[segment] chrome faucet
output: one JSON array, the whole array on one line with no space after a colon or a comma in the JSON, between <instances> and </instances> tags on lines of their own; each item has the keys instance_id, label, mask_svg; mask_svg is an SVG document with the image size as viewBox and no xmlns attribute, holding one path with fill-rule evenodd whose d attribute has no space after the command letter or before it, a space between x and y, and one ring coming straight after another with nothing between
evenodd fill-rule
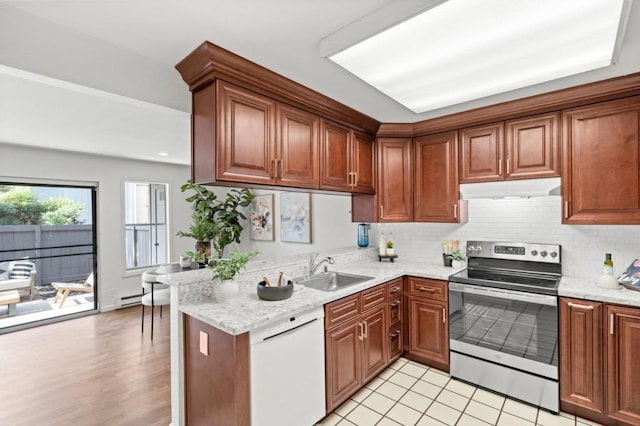
<instances>
[{"instance_id":1,"label":"chrome faucet","mask_svg":"<svg viewBox=\"0 0 640 426\"><path fill-rule=\"evenodd\" d=\"M309 266L309 276L313 276L320 265L324 264L322 263L334 264L335 262L333 258L328 256L318 261L317 260L319 253L312 253L310 257ZM325 273L328 270L327 265L325 265Z\"/></svg>"}]
</instances>

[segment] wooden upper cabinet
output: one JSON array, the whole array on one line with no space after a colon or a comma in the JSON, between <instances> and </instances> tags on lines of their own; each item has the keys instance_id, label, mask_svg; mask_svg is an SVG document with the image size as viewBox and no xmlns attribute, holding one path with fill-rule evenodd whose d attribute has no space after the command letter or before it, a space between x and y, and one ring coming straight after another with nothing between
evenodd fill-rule
<instances>
[{"instance_id":1,"label":"wooden upper cabinet","mask_svg":"<svg viewBox=\"0 0 640 426\"><path fill-rule=\"evenodd\" d=\"M375 171L374 138L363 133L354 131L352 134L352 165L351 169L352 183L351 191L353 192L374 194L375 190Z\"/></svg>"},{"instance_id":2,"label":"wooden upper cabinet","mask_svg":"<svg viewBox=\"0 0 640 426\"><path fill-rule=\"evenodd\" d=\"M412 138L379 138L377 142L378 156L378 184L377 188L378 212L378 222L411 222L413 218L412 160L411 162Z\"/></svg>"},{"instance_id":3,"label":"wooden upper cabinet","mask_svg":"<svg viewBox=\"0 0 640 426\"><path fill-rule=\"evenodd\" d=\"M267 184L275 184L272 161L275 157L275 132L276 102L268 98L240 88L223 81L217 81L217 106L218 122L216 152L216 179L226 181L236 181L248 183Z\"/></svg>"},{"instance_id":4,"label":"wooden upper cabinet","mask_svg":"<svg viewBox=\"0 0 640 426\"><path fill-rule=\"evenodd\" d=\"M348 191L350 190L350 170L351 152L349 140L350 136L350 129L341 125L323 120L321 126L321 164L320 189L326 189Z\"/></svg>"},{"instance_id":5,"label":"wooden upper cabinet","mask_svg":"<svg viewBox=\"0 0 640 426\"><path fill-rule=\"evenodd\" d=\"M640 309L608 305L606 310L608 327L607 340L607 378L608 382L607 403L607 410L609 416L627 424L640 424L640 359L638 355L640 351Z\"/></svg>"},{"instance_id":6,"label":"wooden upper cabinet","mask_svg":"<svg viewBox=\"0 0 640 426\"><path fill-rule=\"evenodd\" d=\"M560 397L563 410L573 411L571 407L565 404L577 405L595 413L604 413L604 386L602 328L602 321L603 307L601 303L579 300L559 298L560 320Z\"/></svg>"},{"instance_id":7,"label":"wooden upper cabinet","mask_svg":"<svg viewBox=\"0 0 640 426\"><path fill-rule=\"evenodd\" d=\"M306 188L319 188L319 132L320 120L317 116L283 104L278 104L278 138L277 151L274 161L276 169L275 173L278 185Z\"/></svg>"},{"instance_id":8,"label":"wooden upper cabinet","mask_svg":"<svg viewBox=\"0 0 640 426\"><path fill-rule=\"evenodd\" d=\"M461 162L461 174L460 183L467 183L493 181L498 181L503 179L502 161L503 155L503 122L488 125L473 127L460 130Z\"/></svg>"},{"instance_id":9,"label":"wooden upper cabinet","mask_svg":"<svg viewBox=\"0 0 640 426\"><path fill-rule=\"evenodd\" d=\"M516 179L554 177L560 176L560 113L551 113L507 121L505 125L505 179Z\"/></svg>"},{"instance_id":10,"label":"wooden upper cabinet","mask_svg":"<svg viewBox=\"0 0 640 426\"><path fill-rule=\"evenodd\" d=\"M560 114L556 112L469 128L460 130L461 148L461 183L467 183L551 177L560 176Z\"/></svg>"},{"instance_id":11,"label":"wooden upper cabinet","mask_svg":"<svg viewBox=\"0 0 640 426\"><path fill-rule=\"evenodd\" d=\"M323 120L322 124L321 161L321 169L320 188L324 189L362 193L375 193L374 182L374 148L373 139L367 135L350 129L344 126Z\"/></svg>"},{"instance_id":12,"label":"wooden upper cabinet","mask_svg":"<svg viewBox=\"0 0 640 426\"><path fill-rule=\"evenodd\" d=\"M640 224L639 128L640 96L563 111L562 187L563 205L563 223L572 224Z\"/></svg>"},{"instance_id":13,"label":"wooden upper cabinet","mask_svg":"<svg viewBox=\"0 0 640 426\"><path fill-rule=\"evenodd\" d=\"M414 142L414 163L415 167L414 180L414 220L429 222L460 222L462 217L466 218L465 211L461 212L461 202L459 198L458 161L458 142L457 131L443 133L416 138Z\"/></svg>"}]
</instances>

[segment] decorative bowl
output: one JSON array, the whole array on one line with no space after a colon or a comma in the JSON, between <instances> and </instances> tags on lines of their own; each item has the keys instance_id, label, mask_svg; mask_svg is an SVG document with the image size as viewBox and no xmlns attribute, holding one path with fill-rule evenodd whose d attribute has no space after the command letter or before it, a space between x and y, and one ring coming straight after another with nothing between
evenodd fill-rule
<instances>
[{"instance_id":1,"label":"decorative bowl","mask_svg":"<svg viewBox=\"0 0 640 426\"><path fill-rule=\"evenodd\" d=\"M270 301L276 301L285 300L291 297L294 290L294 286L292 281L288 280L286 284L280 287L274 286L267 286L265 281L260 281L257 286L257 294L260 299Z\"/></svg>"}]
</instances>

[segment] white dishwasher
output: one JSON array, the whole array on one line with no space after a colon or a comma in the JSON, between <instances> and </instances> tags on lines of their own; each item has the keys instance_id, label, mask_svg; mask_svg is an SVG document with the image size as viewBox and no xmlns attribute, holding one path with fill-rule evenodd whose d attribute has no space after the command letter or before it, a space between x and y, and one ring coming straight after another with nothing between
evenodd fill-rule
<instances>
[{"instance_id":1,"label":"white dishwasher","mask_svg":"<svg viewBox=\"0 0 640 426\"><path fill-rule=\"evenodd\" d=\"M325 381L323 308L318 308L311 311L296 315L250 332L251 350L251 417L253 426L299 426L312 425L325 416Z\"/></svg>"}]
</instances>

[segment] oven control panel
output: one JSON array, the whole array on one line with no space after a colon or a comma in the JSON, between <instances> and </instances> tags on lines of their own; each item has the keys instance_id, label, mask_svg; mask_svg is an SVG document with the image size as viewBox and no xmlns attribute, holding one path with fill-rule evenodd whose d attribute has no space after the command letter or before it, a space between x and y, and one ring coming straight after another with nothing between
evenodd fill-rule
<instances>
[{"instance_id":1,"label":"oven control panel","mask_svg":"<svg viewBox=\"0 0 640 426\"><path fill-rule=\"evenodd\" d=\"M552 244L525 243L511 242L479 241L473 241L471 240L467 242L467 256L471 258L476 257L530 261L561 264L561 246Z\"/></svg>"}]
</instances>

